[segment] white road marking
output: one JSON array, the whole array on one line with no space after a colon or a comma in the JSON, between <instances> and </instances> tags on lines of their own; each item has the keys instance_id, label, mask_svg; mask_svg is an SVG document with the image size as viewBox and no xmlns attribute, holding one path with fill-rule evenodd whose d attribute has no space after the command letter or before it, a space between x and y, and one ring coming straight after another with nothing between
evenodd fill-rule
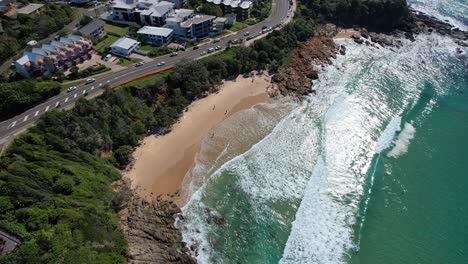
<instances>
[{"instance_id":1,"label":"white road marking","mask_svg":"<svg viewBox=\"0 0 468 264\"><path fill-rule=\"evenodd\" d=\"M74 95L74 98L78 97L77 96L76 92Z\"/></svg>"},{"instance_id":2,"label":"white road marking","mask_svg":"<svg viewBox=\"0 0 468 264\"><path fill-rule=\"evenodd\" d=\"M48 111L50 106L47 106L45 110L46 113Z\"/></svg>"},{"instance_id":3,"label":"white road marking","mask_svg":"<svg viewBox=\"0 0 468 264\"><path fill-rule=\"evenodd\" d=\"M26 115L23 120L23 121L27 121L29 115Z\"/></svg>"},{"instance_id":4,"label":"white road marking","mask_svg":"<svg viewBox=\"0 0 468 264\"><path fill-rule=\"evenodd\" d=\"M67 102L69 98L67 98L69 97L65 98L64 102L66 103Z\"/></svg>"},{"instance_id":5,"label":"white road marking","mask_svg":"<svg viewBox=\"0 0 468 264\"><path fill-rule=\"evenodd\" d=\"M11 126L12 127L14 127L16 125L17 121L14 121Z\"/></svg>"},{"instance_id":6,"label":"white road marking","mask_svg":"<svg viewBox=\"0 0 468 264\"><path fill-rule=\"evenodd\" d=\"M40 111L36 111L34 116L37 116L39 112Z\"/></svg>"}]
</instances>

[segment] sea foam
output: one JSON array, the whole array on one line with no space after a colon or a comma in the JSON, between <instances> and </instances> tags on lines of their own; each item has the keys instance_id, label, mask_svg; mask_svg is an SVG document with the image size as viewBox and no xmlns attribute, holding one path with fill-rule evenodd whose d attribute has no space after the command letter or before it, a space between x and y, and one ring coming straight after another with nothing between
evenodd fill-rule
<instances>
[{"instance_id":1,"label":"sea foam","mask_svg":"<svg viewBox=\"0 0 468 264\"><path fill-rule=\"evenodd\" d=\"M387 154L388 157L396 158L405 153L408 151L408 147L410 143L410 141L414 138L416 131L416 130L412 124L406 122L404 127L400 134L398 136L397 140L394 141L394 147Z\"/></svg>"}]
</instances>

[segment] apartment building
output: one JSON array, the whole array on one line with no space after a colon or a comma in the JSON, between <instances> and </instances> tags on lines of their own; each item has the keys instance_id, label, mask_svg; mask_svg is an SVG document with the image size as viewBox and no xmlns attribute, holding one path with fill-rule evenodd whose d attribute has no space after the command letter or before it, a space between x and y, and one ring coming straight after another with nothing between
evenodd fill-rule
<instances>
[{"instance_id":1,"label":"apartment building","mask_svg":"<svg viewBox=\"0 0 468 264\"><path fill-rule=\"evenodd\" d=\"M137 34L143 38L140 39L144 39L144 42L150 44L155 45L162 46L166 45L172 41L173 35L173 29L167 28L158 27L144 26L137 31Z\"/></svg>"},{"instance_id":2,"label":"apartment building","mask_svg":"<svg viewBox=\"0 0 468 264\"><path fill-rule=\"evenodd\" d=\"M237 19L241 21L246 19L250 17L250 13L254 3L253 1L245 0L205 0L209 3L212 3L220 6L224 13L225 14L236 14Z\"/></svg>"},{"instance_id":3,"label":"apartment building","mask_svg":"<svg viewBox=\"0 0 468 264\"><path fill-rule=\"evenodd\" d=\"M23 56L15 62L16 69L24 78L30 78L34 76L49 75L56 71L66 71L67 69L75 64L81 63L92 56L93 50L90 40L84 38L76 35L69 35L68 37L64 37L57 41L52 41L48 44L44 44L39 48L34 48L30 51L25 52Z\"/></svg>"},{"instance_id":4,"label":"apartment building","mask_svg":"<svg viewBox=\"0 0 468 264\"><path fill-rule=\"evenodd\" d=\"M96 43L99 39L102 39L105 35L106 37L106 32L104 28L105 23L99 20L96 20L86 25L80 29L79 30L80 34Z\"/></svg>"},{"instance_id":5,"label":"apartment building","mask_svg":"<svg viewBox=\"0 0 468 264\"><path fill-rule=\"evenodd\" d=\"M174 3L168 1L150 0L115 0L111 3L112 9L112 19L116 21L135 22L141 25L157 26L161 26L166 23L166 19L174 9L175 5Z\"/></svg>"},{"instance_id":6,"label":"apartment building","mask_svg":"<svg viewBox=\"0 0 468 264\"><path fill-rule=\"evenodd\" d=\"M174 37L176 40L184 42L201 40L209 36L210 33L213 29L213 23L215 16L206 15L200 14L194 14L193 10L185 9L176 9L172 14L167 20L166 27L170 28L174 30Z\"/></svg>"}]
</instances>

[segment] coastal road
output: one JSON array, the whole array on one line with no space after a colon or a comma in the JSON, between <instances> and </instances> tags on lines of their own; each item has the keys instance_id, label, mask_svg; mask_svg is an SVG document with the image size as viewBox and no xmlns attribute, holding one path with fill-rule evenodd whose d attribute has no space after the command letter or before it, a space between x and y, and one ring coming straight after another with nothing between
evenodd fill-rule
<instances>
[{"instance_id":1,"label":"coastal road","mask_svg":"<svg viewBox=\"0 0 468 264\"><path fill-rule=\"evenodd\" d=\"M218 52L223 50L227 47L229 42L235 39L246 38L245 34L249 31L249 36L253 36L257 35L266 27L274 27L280 23L287 22L290 15L290 0L273 0L272 11L271 15L265 20L238 32L221 38L219 42L202 45L199 49L195 50L191 48L186 51L182 51L176 56L165 55L158 58L139 67L131 67L118 71L96 77L96 81L90 84L84 84L78 85L76 90L72 92L64 92L49 99L45 102L26 111L21 114L0 123L0 152L4 145L25 129L33 124L43 114L59 107L60 109L71 108L78 99L85 96L90 97L101 94L104 86L114 87L141 76L172 67L182 60L194 60L216 53L206 54L201 54L211 48L222 47ZM165 66L156 66L161 62L165 62ZM259 38L267 35L267 33L258 35Z\"/></svg>"}]
</instances>

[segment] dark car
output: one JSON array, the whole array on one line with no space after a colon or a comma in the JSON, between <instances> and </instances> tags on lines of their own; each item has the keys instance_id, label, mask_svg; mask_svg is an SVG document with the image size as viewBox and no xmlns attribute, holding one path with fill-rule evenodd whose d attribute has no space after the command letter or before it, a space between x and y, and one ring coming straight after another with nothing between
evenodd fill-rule
<instances>
[{"instance_id":1,"label":"dark car","mask_svg":"<svg viewBox=\"0 0 468 264\"><path fill-rule=\"evenodd\" d=\"M199 49L199 46L195 46L194 48L193 46L193 50L195 50Z\"/></svg>"}]
</instances>

